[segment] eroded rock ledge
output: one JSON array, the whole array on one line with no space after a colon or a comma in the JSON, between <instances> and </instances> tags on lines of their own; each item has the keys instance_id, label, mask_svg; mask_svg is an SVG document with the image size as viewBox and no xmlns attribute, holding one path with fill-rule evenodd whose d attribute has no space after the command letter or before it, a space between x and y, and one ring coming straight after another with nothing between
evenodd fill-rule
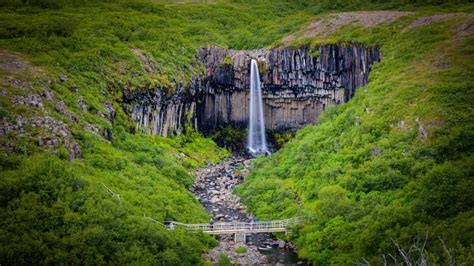
<instances>
[{"instance_id":1,"label":"eroded rock ledge","mask_svg":"<svg viewBox=\"0 0 474 266\"><path fill-rule=\"evenodd\" d=\"M298 48L276 47L278 48L247 51L228 50L218 47L210 46L202 49L198 56L205 67L205 74L195 77L188 86L178 86L174 95L168 96L158 88L153 91L139 92L126 97L128 111L136 123L136 127L143 129L146 133L161 135L180 134L188 121L194 128L206 134L210 133L220 125L231 125L235 127L245 127L248 122L248 110L250 59L257 59L263 86L264 109L267 128L275 130L298 128L313 122L327 106L345 102L354 96L356 88L366 84L371 66L382 58L377 47L367 47L360 45L322 45L314 50L304 47Z\"/></svg>"}]
</instances>

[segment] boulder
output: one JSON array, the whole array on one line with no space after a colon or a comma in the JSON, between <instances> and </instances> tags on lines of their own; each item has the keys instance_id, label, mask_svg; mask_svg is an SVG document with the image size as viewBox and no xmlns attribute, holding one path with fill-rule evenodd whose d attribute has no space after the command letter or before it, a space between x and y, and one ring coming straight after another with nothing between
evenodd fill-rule
<instances>
[{"instance_id":1,"label":"boulder","mask_svg":"<svg viewBox=\"0 0 474 266\"><path fill-rule=\"evenodd\" d=\"M285 248L286 244L287 243L283 240L279 239L277 242L278 244L278 248L282 248L281 249Z\"/></svg>"}]
</instances>

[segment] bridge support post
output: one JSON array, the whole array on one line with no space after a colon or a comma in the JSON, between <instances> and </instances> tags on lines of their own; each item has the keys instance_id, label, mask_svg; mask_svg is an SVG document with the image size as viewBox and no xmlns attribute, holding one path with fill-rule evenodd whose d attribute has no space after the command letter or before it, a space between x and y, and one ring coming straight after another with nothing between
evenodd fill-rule
<instances>
[{"instance_id":1,"label":"bridge support post","mask_svg":"<svg viewBox=\"0 0 474 266\"><path fill-rule=\"evenodd\" d=\"M245 244L246 242L246 237L245 233L235 233L234 236L234 241L237 245L237 243L241 243Z\"/></svg>"}]
</instances>

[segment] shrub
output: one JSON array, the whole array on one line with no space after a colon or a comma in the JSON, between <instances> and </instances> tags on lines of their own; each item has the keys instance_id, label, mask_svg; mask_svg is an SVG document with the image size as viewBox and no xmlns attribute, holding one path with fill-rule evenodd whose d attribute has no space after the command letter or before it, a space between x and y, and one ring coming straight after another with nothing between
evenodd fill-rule
<instances>
[{"instance_id":1,"label":"shrub","mask_svg":"<svg viewBox=\"0 0 474 266\"><path fill-rule=\"evenodd\" d=\"M219 256L217 265L220 266L228 266L232 265L227 255L223 253L222 252Z\"/></svg>"},{"instance_id":2,"label":"shrub","mask_svg":"<svg viewBox=\"0 0 474 266\"><path fill-rule=\"evenodd\" d=\"M235 252L239 254L243 254L247 252L247 248L244 246L240 246L236 248L235 247Z\"/></svg>"}]
</instances>

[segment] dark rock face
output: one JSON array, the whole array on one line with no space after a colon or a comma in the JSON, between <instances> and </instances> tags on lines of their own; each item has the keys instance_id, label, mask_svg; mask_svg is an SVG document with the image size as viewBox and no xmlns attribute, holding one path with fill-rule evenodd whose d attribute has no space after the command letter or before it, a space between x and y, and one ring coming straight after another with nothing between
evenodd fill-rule
<instances>
[{"instance_id":1,"label":"dark rock face","mask_svg":"<svg viewBox=\"0 0 474 266\"><path fill-rule=\"evenodd\" d=\"M136 122L135 129L140 129L149 134L166 136L168 135L181 134L187 122L191 123L192 127L197 129L197 119L195 114L196 106L196 100L194 90L188 90L183 87L178 87L175 94L170 97L164 92L158 88L153 91L148 91L140 92L127 96L124 101L130 104L125 107L125 111L129 113L132 119ZM199 88L198 84L195 88Z\"/></svg>"},{"instance_id":2,"label":"dark rock face","mask_svg":"<svg viewBox=\"0 0 474 266\"><path fill-rule=\"evenodd\" d=\"M219 47L209 47L202 49L198 55L206 70L204 76L196 76L187 87L178 86L174 95L168 97L160 90L137 93L128 97L127 101L131 103L129 112L136 123L137 128L144 128L146 132L159 135L180 134L185 123L189 122L193 127L204 133L210 133L220 125L231 125L235 127L246 127L248 122L249 83L250 63L251 59L257 59L262 80L266 128L275 130L297 128L313 122L327 106L346 102L354 96L356 88L366 84L371 65L381 59L380 51L375 47L366 47L359 45L323 45L312 51L304 47L296 49L279 47L269 50L265 49L248 51L227 50Z\"/></svg>"}]
</instances>

